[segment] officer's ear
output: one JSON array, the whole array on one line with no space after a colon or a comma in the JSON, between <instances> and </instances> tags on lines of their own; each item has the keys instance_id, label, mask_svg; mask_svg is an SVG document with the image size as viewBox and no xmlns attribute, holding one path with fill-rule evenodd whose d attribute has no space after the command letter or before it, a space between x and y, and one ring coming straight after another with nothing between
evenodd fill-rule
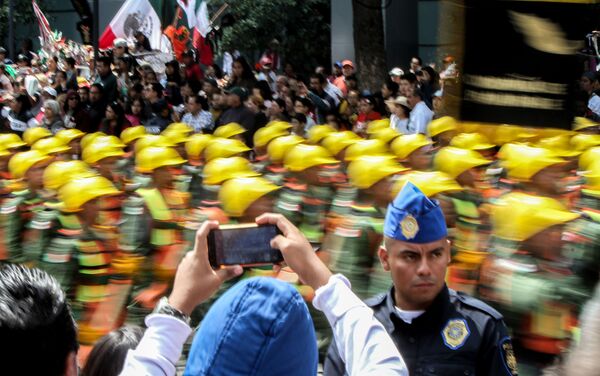
<instances>
[{"instance_id":1,"label":"officer's ear","mask_svg":"<svg viewBox=\"0 0 600 376\"><path fill-rule=\"evenodd\" d=\"M378 250L378 256L381 263L385 271L390 271L389 259L389 255L388 252L384 246L380 246Z\"/></svg>"}]
</instances>

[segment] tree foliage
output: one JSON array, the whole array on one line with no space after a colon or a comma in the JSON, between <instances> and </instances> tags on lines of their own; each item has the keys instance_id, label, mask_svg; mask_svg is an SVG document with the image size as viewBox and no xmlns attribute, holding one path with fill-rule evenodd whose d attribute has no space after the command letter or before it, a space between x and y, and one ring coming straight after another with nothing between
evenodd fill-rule
<instances>
[{"instance_id":1,"label":"tree foliage","mask_svg":"<svg viewBox=\"0 0 600 376\"><path fill-rule=\"evenodd\" d=\"M209 3L212 14L226 1L231 5L228 11L235 19L235 23L231 26L223 29L222 42L224 48L238 50L247 56L256 59L274 37L280 42L280 54L284 62L292 62L297 72L306 74L319 64L329 65L330 57L330 5L328 0L264 0L258 1L252 0L216 0Z\"/></svg>"},{"instance_id":2,"label":"tree foliage","mask_svg":"<svg viewBox=\"0 0 600 376\"><path fill-rule=\"evenodd\" d=\"M19 24L28 24L37 22L34 15L31 0L14 0L15 7L14 10L14 17L15 27ZM0 26L0 40L3 45L8 37L9 26L9 0L0 0ZM45 1L38 1L38 4L43 11L45 10Z\"/></svg>"}]
</instances>

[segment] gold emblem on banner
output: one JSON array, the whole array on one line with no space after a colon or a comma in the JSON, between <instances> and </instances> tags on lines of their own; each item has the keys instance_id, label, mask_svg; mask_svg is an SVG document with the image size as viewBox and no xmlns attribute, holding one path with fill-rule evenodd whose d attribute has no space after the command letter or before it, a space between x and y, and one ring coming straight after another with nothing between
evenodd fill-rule
<instances>
[{"instance_id":1,"label":"gold emblem on banner","mask_svg":"<svg viewBox=\"0 0 600 376\"><path fill-rule=\"evenodd\" d=\"M407 239L412 239L415 237L419 230L418 222L416 220L412 215L408 214L402 219L400 223L401 231L403 236Z\"/></svg>"},{"instance_id":2,"label":"gold emblem on banner","mask_svg":"<svg viewBox=\"0 0 600 376\"><path fill-rule=\"evenodd\" d=\"M460 319L449 320L442 332L443 339L446 346L453 350L455 350L463 346L470 333L465 320Z\"/></svg>"}]
</instances>

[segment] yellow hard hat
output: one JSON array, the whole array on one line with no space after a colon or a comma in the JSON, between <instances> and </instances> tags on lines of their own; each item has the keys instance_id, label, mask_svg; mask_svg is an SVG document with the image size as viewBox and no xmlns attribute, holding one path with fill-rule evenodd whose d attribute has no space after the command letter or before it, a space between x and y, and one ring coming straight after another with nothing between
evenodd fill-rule
<instances>
[{"instance_id":1,"label":"yellow hard hat","mask_svg":"<svg viewBox=\"0 0 600 376\"><path fill-rule=\"evenodd\" d=\"M590 134L580 133L573 136L570 141L571 145L576 151L583 152L587 150L592 147L600 145L600 135L594 134Z\"/></svg>"},{"instance_id":2,"label":"yellow hard hat","mask_svg":"<svg viewBox=\"0 0 600 376\"><path fill-rule=\"evenodd\" d=\"M367 155L365 156L361 156L353 160L348 166L347 173L351 184L359 189L367 189L386 177L408 170L408 169L400 164L393 155L381 155L371 156Z\"/></svg>"},{"instance_id":3,"label":"yellow hard hat","mask_svg":"<svg viewBox=\"0 0 600 376\"><path fill-rule=\"evenodd\" d=\"M307 139L309 143L314 144L318 143L325 137L329 134L337 131L332 127L328 125L315 125L309 129L307 133Z\"/></svg>"},{"instance_id":4,"label":"yellow hard hat","mask_svg":"<svg viewBox=\"0 0 600 376\"><path fill-rule=\"evenodd\" d=\"M387 144L388 144L395 139L400 136L402 135L394 129L387 127L386 128L382 128L370 134L370 138L374 139L378 139L382 141Z\"/></svg>"},{"instance_id":5,"label":"yellow hard hat","mask_svg":"<svg viewBox=\"0 0 600 376\"><path fill-rule=\"evenodd\" d=\"M213 136L209 134L193 134L190 138L186 145L186 153L190 159L199 160L204 150L209 143L213 140Z\"/></svg>"},{"instance_id":6,"label":"yellow hard hat","mask_svg":"<svg viewBox=\"0 0 600 376\"><path fill-rule=\"evenodd\" d=\"M219 126L213 133L214 137L230 138L235 136L246 132L247 130L238 123L233 122L225 125Z\"/></svg>"},{"instance_id":7,"label":"yellow hard hat","mask_svg":"<svg viewBox=\"0 0 600 376\"><path fill-rule=\"evenodd\" d=\"M17 148L27 145L17 134L13 133L6 133L4 134L0 134L0 145L6 149L10 149Z\"/></svg>"},{"instance_id":8,"label":"yellow hard hat","mask_svg":"<svg viewBox=\"0 0 600 376\"><path fill-rule=\"evenodd\" d=\"M279 120L274 120L276 121L271 121L264 126L267 127L277 127L285 129L288 129L292 128L292 125L288 122L283 121Z\"/></svg>"},{"instance_id":9,"label":"yellow hard hat","mask_svg":"<svg viewBox=\"0 0 600 376\"><path fill-rule=\"evenodd\" d=\"M369 123L366 130L367 134L371 134L375 133L380 130L386 128L390 128L390 121L389 117L384 119L374 120L370 122Z\"/></svg>"},{"instance_id":10,"label":"yellow hard hat","mask_svg":"<svg viewBox=\"0 0 600 376\"><path fill-rule=\"evenodd\" d=\"M262 127L256 131L253 137L255 147L262 147L266 146L273 140L279 137L285 136L290 134L287 128L282 127L277 125L266 127Z\"/></svg>"},{"instance_id":11,"label":"yellow hard hat","mask_svg":"<svg viewBox=\"0 0 600 376\"><path fill-rule=\"evenodd\" d=\"M46 189L57 190L65 184L72 180L73 178L81 176L93 176L95 174L84 161L77 160L73 160L69 161L56 161L52 163L45 169L43 177L44 186Z\"/></svg>"},{"instance_id":12,"label":"yellow hard hat","mask_svg":"<svg viewBox=\"0 0 600 376\"><path fill-rule=\"evenodd\" d=\"M85 135L81 140L80 145L81 143L81 148L84 149L90 144L97 138L102 136L106 136L106 134L102 132L93 132L95 133L90 133Z\"/></svg>"},{"instance_id":13,"label":"yellow hard hat","mask_svg":"<svg viewBox=\"0 0 600 376\"><path fill-rule=\"evenodd\" d=\"M495 147L485 136L479 133L461 133L452 138L450 145L459 148L470 150L484 150L489 149Z\"/></svg>"},{"instance_id":14,"label":"yellow hard hat","mask_svg":"<svg viewBox=\"0 0 600 376\"><path fill-rule=\"evenodd\" d=\"M52 157L48 155L37 150L32 150L24 152L16 153L9 161L8 167L13 179L22 179L25 175L28 170L37 163L45 161L51 161Z\"/></svg>"},{"instance_id":15,"label":"yellow hard hat","mask_svg":"<svg viewBox=\"0 0 600 376\"><path fill-rule=\"evenodd\" d=\"M574 157L580 155L582 151L573 150L570 143L570 136L566 134L550 137L544 138L540 140L537 144L538 147L542 147L547 149L554 153L555 156L560 157L567 157L565 158Z\"/></svg>"},{"instance_id":16,"label":"yellow hard hat","mask_svg":"<svg viewBox=\"0 0 600 376\"><path fill-rule=\"evenodd\" d=\"M588 128L600 126L600 124L589 119L582 117L575 117L573 124L573 130L576 131L580 131Z\"/></svg>"},{"instance_id":17,"label":"yellow hard hat","mask_svg":"<svg viewBox=\"0 0 600 376\"><path fill-rule=\"evenodd\" d=\"M238 155L238 154L246 152L250 150L242 141L235 139L218 138L214 138L205 149L205 159L209 161L216 158L224 158Z\"/></svg>"},{"instance_id":18,"label":"yellow hard hat","mask_svg":"<svg viewBox=\"0 0 600 376\"><path fill-rule=\"evenodd\" d=\"M217 185L222 183L227 180L240 177L247 177L260 176L260 174L253 170L249 161L241 157L230 157L228 158L217 158L212 160L205 165L203 171L203 183L210 185Z\"/></svg>"},{"instance_id":19,"label":"yellow hard hat","mask_svg":"<svg viewBox=\"0 0 600 376\"><path fill-rule=\"evenodd\" d=\"M6 148L0 146L0 157L7 157L12 155L12 154L8 149L4 149Z\"/></svg>"},{"instance_id":20,"label":"yellow hard hat","mask_svg":"<svg viewBox=\"0 0 600 376\"><path fill-rule=\"evenodd\" d=\"M85 133L77 129L73 128L71 129L64 129L57 132L55 136L56 137L61 140L64 144L68 144L72 141L76 139L81 138L85 136Z\"/></svg>"},{"instance_id":21,"label":"yellow hard hat","mask_svg":"<svg viewBox=\"0 0 600 376\"><path fill-rule=\"evenodd\" d=\"M504 195L500 198L492 210L491 217L492 227L494 235L500 238L515 241L523 241L550 227L572 221L578 218L578 214L571 212L558 201L548 197L530 195L522 193L515 192Z\"/></svg>"},{"instance_id":22,"label":"yellow hard hat","mask_svg":"<svg viewBox=\"0 0 600 376\"><path fill-rule=\"evenodd\" d=\"M176 130L168 130L168 129L162 132L163 137L164 136L175 145L179 144L186 143L190 140L190 138L187 133Z\"/></svg>"},{"instance_id":23,"label":"yellow hard hat","mask_svg":"<svg viewBox=\"0 0 600 376\"><path fill-rule=\"evenodd\" d=\"M127 145L143 136L147 134L146 131L145 127L141 125L137 125L137 126L130 127L122 131L120 137L123 143Z\"/></svg>"},{"instance_id":24,"label":"yellow hard hat","mask_svg":"<svg viewBox=\"0 0 600 376\"><path fill-rule=\"evenodd\" d=\"M304 142L303 138L296 135L288 135L277 138L270 142L268 146L267 153L271 162L279 164L282 163L287 152L297 145Z\"/></svg>"},{"instance_id":25,"label":"yellow hard hat","mask_svg":"<svg viewBox=\"0 0 600 376\"><path fill-rule=\"evenodd\" d=\"M389 154L389 150L387 146L383 141L375 139L368 140L361 140L356 142L350 146L346 149L345 158L346 161L352 161L360 156L367 155L385 155Z\"/></svg>"},{"instance_id":26,"label":"yellow hard hat","mask_svg":"<svg viewBox=\"0 0 600 376\"><path fill-rule=\"evenodd\" d=\"M108 135L106 136L100 136L94 139L92 143L91 143L86 146L89 146L93 144L100 143L108 145L112 147L120 148L124 148L126 146L121 140L121 139L113 135Z\"/></svg>"},{"instance_id":27,"label":"yellow hard hat","mask_svg":"<svg viewBox=\"0 0 600 376\"><path fill-rule=\"evenodd\" d=\"M585 184L582 190L583 193L597 197L600 197L600 160L595 160L587 169L584 174L585 180Z\"/></svg>"},{"instance_id":28,"label":"yellow hard hat","mask_svg":"<svg viewBox=\"0 0 600 376\"><path fill-rule=\"evenodd\" d=\"M526 142L538 136L537 132L524 128L516 126L504 125L495 126L494 138L494 142L498 145L503 145L508 143L519 142Z\"/></svg>"},{"instance_id":29,"label":"yellow hard hat","mask_svg":"<svg viewBox=\"0 0 600 376\"><path fill-rule=\"evenodd\" d=\"M437 119L431 121L428 126L428 130L430 137L434 137L444 132L458 130L458 122L452 117L448 116L444 116Z\"/></svg>"},{"instance_id":30,"label":"yellow hard hat","mask_svg":"<svg viewBox=\"0 0 600 376\"><path fill-rule=\"evenodd\" d=\"M50 154L63 153L71 150L71 147L63 143L63 141L56 137L51 137L45 138L39 140L32 145L31 150L37 150L41 152L46 154Z\"/></svg>"},{"instance_id":31,"label":"yellow hard hat","mask_svg":"<svg viewBox=\"0 0 600 376\"><path fill-rule=\"evenodd\" d=\"M327 149L333 156L335 156L347 147L363 139L351 131L342 131L340 132L334 132L327 135L321 141L321 145Z\"/></svg>"},{"instance_id":32,"label":"yellow hard hat","mask_svg":"<svg viewBox=\"0 0 600 376\"><path fill-rule=\"evenodd\" d=\"M584 171L589 170L590 167L595 161L600 160L600 147L592 147L580 155L579 160L579 170Z\"/></svg>"},{"instance_id":33,"label":"yellow hard hat","mask_svg":"<svg viewBox=\"0 0 600 376\"><path fill-rule=\"evenodd\" d=\"M187 161L179 155L175 149L167 147L158 147L150 146L143 149L136 155L135 164L136 162L136 171L142 173L149 173L160 167L171 166L177 166L185 163Z\"/></svg>"},{"instance_id":34,"label":"yellow hard hat","mask_svg":"<svg viewBox=\"0 0 600 376\"><path fill-rule=\"evenodd\" d=\"M60 210L67 212L75 212L80 211L83 205L89 201L101 197L115 195L120 193L109 180L101 176L95 175L96 176L82 177L78 177L63 185L58 191L58 197L61 202L60 207L59 205Z\"/></svg>"},{"instance_id":35,"label":"yellow hard hat","mask_svg":"<svg viewBox=\"0 0 600 376\"><path fill-rule=\"evenodd\" d=\"M83 150L82 157L83 161L90 165L94 165L99 161L106 158L113 157L122 157L125 153L121 148L113 146L109 143L102 143L94 142Z\"/></svg>"},{"instance_id":36,"label":"yellow hard hat","mask_svg":"<svg viewBox=\"0 0 600 376\"><path fill-rule=\"evenodd\" d=\"M194 131L192 127L185 123L180 122L178 123L171 123L166 129L166 130L179 132L188 135L192 134Z\"/></svg>"},{"instance_id":37,"label":"yellow hard hat","mask_svg":"<svg viewBox=\"0 0 600 376\"><path fill-rule=\"evenodd\" d=\"M434 159L434 169L442 172L454 179L464 172L472 168L487 165L491 163L491 161L483 158L480 154L472 150L461 149L454 147L446 147L439 150Z\"/></svg>"},{"instance_id":38,"label":"yellow hard hat","mask_svg":"<svg viewBox=\"0 0 600 376\"><path fill-rule=\"evenodd\" d=\"M28 128L23 134L23 141L27 143L27 145L32 146L36 142L41 139L52 136L52 134L47 128L39 127Z\"/></svg>"},{"instance_id":39,"label":"yellow hard hat","mask_svg":"<svg viewBox=\"0 0 600 376\"><path fill-rule=\"evenodd\" d=\"M136 154L140 152L144 149L148 147L173 147L176 145L164 135L152 135L148 134L139 138L135 145L135 152Z\"/></svg>"},{"instance_id":40,"label":"yellow hard hat","mask_svg":"<svg viewBox=\"0 0 600 376\"><path fill-rule=\"evenodd\" d=\"M554 153L547 149L538 147L533 147L522 144L508 144L503 147L502 159L504 160L502 164L506 169L509 178L525 181L529 180L537 173L543 169L555 165L566 162L561 158L557 157Z\"/></svg>"},{"instance_id":41,"label":"yellow hard hat","mask_svg":"<svg viewBox=\"0 0 600 376\"><path fill-rule=\"evenodd\" d=\"M284 167L290 171L295 172L303 171L311 167L330 164L335 164L339 163L324 147L315 145L298 144L285 155L284 162Z\"/></svg>"},{"instance_id":42,"label":"yellow hard hat","mask_svg":"<svg viewBox=\"0 0 600 376\"><path fill-rule=\"evenodd\" d=\"M438 194L443 193L461 191L463 189L454 179L444 172L438 171L412 171L412 172L399 176L392 189L392 193L394 197L398 194L407 182L410 182L418 188L428 197L432 197Z\"/></svg>"},{"instance_id":43,"label":"yellow hard hat","mask_svg":"<svg viewBox=\"0 0 600 376\"><path fill-rule=\"evenodd\" d=\"M396 156L400 159L406 159L411 154L418 149L425 146L431 145L432 141L422 134L411 134L409 135L403 135L397 138L393 141L391 145L391 149Z\"/></svg>"},{"instance_id":44,"label":"yellow hard hat","mask_svg":"<svg viewBox=\"0 0 600 376\"><path fill-rule=\"evenodd\" d=\"M246 177L244 178L236 178L228 180L221 186L218 196L222 207L226 214L232 217L241 217L249 206L260 198L281 188L264 178L260 177Z\"/></svg>"}]
</instances>

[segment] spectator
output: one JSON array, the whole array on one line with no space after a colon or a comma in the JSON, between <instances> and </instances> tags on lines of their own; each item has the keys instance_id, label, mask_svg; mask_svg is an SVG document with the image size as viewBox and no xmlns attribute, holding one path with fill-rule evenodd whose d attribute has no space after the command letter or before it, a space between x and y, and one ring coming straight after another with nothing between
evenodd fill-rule
<instances>
[{"instance_id":1,"label":"spectator","mask_svg":"<svg viewBox=\"0 0 600 376\"><path fill-rule=\"evenodd\" d=\"M89 118L87 112L82 104L78 93L72 90L67 93L66 102L63 108L65 115L63 121L65 128L73 128L81 130L84 129L89 122Z\"/></svg>"},{"instance_id":2,"label":"spectator","mask_svg":"<svg viewBox=\"0 0 600 376\"><path fill-rule=\"evenodd\" d=\"M284 75L279 75L281 76L277 76L276 85L277 86L276 95L277 97L282 98L290 94L290 88L289 81L288 77Z\"/></svg>"},{"instance_id":3,"label":"spectator","mask_svg":"<svg viewBox=\"0 0 600 376\"><path fill-rule=\"evenodd\" d=\"M136 348L145 332L142 328L135 326L125 326L111 332L103 337L95 344L88 357L85 366L82 371L82 376L118 376L122 371L127 352Z\"/></svg>"},{"instance_id":4,"label":"spectator","mask_svg":"<svg viewBox=\"0 0 600 376\"><path fill-rule=\"evenodd\" d=\"M161 99L150 105L151 116L150 116L144 125L147 133L152 134L158 134L165 130L168 125L172 122L171 111L169 107L167 102Z\"/></svg>"},{"instance_id":5,"label":"spectator","mask_svg":"<svg viewBox=\"0 0 600 376\"><path fill-rule=\"evenodd\" d=\"M600 119L600 97L594 92L598 87L598 78L596 72L585 72L582 76L580 80L580 87L588 96L588 103L587 105L590 117L594 119Z\"/></svg>"},{"instance_id":6,"label":"spectator","mask_svg":"<svg viewBox=\"0 0 600 376\"><path fill-rule=\"evenodd\" d=\"M127 97L129 89L132 85L131 80L131 71L132 59L130 55L124 55L119 57L117 61L118 72L117 77L117 83L119 95L123 97Z\"/></svg>"},{"instance_id":7,"label":"spectator","mask_svg":"<svg viewBox=\"0 0 600 376\"><path fill-rule=\"evenodd\" d=\"M78 72L76 66L76 60L72 57L68 57L65 59L66 67L66 74L67 78L66 86L67 90L77 90L78 86L77 80L78 76Z\"/></svg>"},{"instance_id":8,"label":"spectator","mask_svg":"<svg viewBox=\"0 0 600 376\"><path fill-rule=\"evenodd\" d=\"M67 92L67 73L61 70L58 70L55 75L54 78L54 84L51 86L56 90L57 96L58 96Z\"/></svg>"},{"instance_id":9,"label":"spectator","mask_svg":"<svg viewBox=\"0 0 600 376\"><path fill-rule=\"evenodd\" d=\"M307 90L305 84L300 82L301 90L301 95L306 95L311 100L315 107L315 114L317 118L317 122L320 124L324 123L327 114L335 109L335 100L324 91L324 87L326 83L326 80L324 76L320 74L313 74L310 79L310 83L311 91Z\"/></svg>"},{"instance_id":10,"label":"spectator","mask_svg":"<svg viewBox=\"0 0 600 376\"><path fill-rule=\"evenodd\" d=\"M422 60L421 58L417 56L413 56L410 61L410 73L415 74L422 69Z\"/></svg>"},{"instance_id":11,"label":"spectator","mask_svg":"<svg viewBox=\"0 0 600 376\"><path fill-rule=\"evenodd\" d=\"M401 134L409 134L408 126L410 113L410 110L407 98L402 96L399 96L393 99L386 101L388 108L391 113L390 120L390 127L395 130Z\"/></svg>"},{"instance_id":12,"label":"spectator","mask_svg":"<svg viewBox=\"0 0 600 376\"><path fill-rule=\"evenodd\" d=\"M270 88L268 83L265 81L257 81L252 91L254 96L259 96L264 100L264 104L266 108L270 108L274 97L273 96Z\"/></svg>"},{"instance_id":13,"label":"spectator","mask_svg":"<svg viewBox=\"0 0 600 376\"><path fill-rule=\"evenodd\" d=\"M240 87L245 88L247 92L251 91L255 85L256 80L249 65L244 57L240 56L233 60L232 69L232 74L226 89L230 89L236 87Z\"/></svg>"},{"instance_id":14,"label":"spectator","mask_svg":"<svg viewBox=\"0 0 600 376\"><path fill-rule=\"evenodd\" d=\"M263 98L259 96L253 95L252 94L246 103L246 107L255 114L254 121L255 126L255 130L260 129L268 123L267 110L264 104Z\"/></svg>"},{"instance_id":15,"label":"spectator","mask_svg":"<svg viewBox=\"0 0 600 376\"><path fill-rule=\"evenodd\" d=\"M6 71L6 67L4 63L0 63L0 86L3 93L13 93L13 88L12 83Z\"/></svg>"},{"instance_id":16,"label":"spectator","mask_svg":"<svg viewBox=\"0 0 600 376\"><path fill-rule=\"evenodd\" d=\"M307 98L299 97L294 101L294 110L296 115L300 114L305 116L306 121L305 119L304 123L306 124L305 131L307 131L311 128L316 124L311 115L311 102Z\"/></svg>"},{"instance_id":17,"label":"spectator","mask_svg":"<svg viewBox=\"0 0 600 376\"><path fill-rule=\"evenodd\" d=\"M183 103L183 101L180 90L180 87L182 83L182 79L180 73L180 65L176 60L172 60L164 65L166 66L165 95L169 103L174 106L177 106Z\"/></svg>"},{"instance_id":18,"label":"spectator","mask_svg":"<svg viewBox=\"0 0 600 376\"><path fill-rule=\"evenodd\" d=\"M77 92L80 98L80 102L81 104L84 108L88 108L90 105L90 99L89 101L90 93L90 87L88 86L80 86L82 87L78 87Z\"/></svg>"},{"instance_id":19,"label":"spectator","mask_svg":"<svg viewBox=\"0 0 600 376\"><path fill-rule=\"evenodd\" d=\"M97 63L98 76L95 82L102 84L103 90L104 98L107 102L111 102L116 100L118 95L118 91L117 78L113 73L111 67L112 60L107 56L103 56L98 59Z\"/></svg>"},{"instance_id":20,"label":"spectator","mask_svg":"<svg viewBox=\"0 0 600 376\"><path fill-rule=\"evenodd\" d=\"M206 97L197 95L188 96L187 103L187 113L182 117L182 121L192 127L196 133L211 133L214 125L212 115L208 110L208 103Z\"/></svg>"},{"instance_id":21,"label":"spectator","mask_svg":"<svg viewBox=\"0 0 600 376\"><path fill-rule=\"evenodd\" d=\"M360 109L357 120L358 123L367 123L371 121L381 119L381 114L375 110L375 105L373 96L363 96L360 100L359 107Z\"/></svg>"},{"instance_id":22,"label":"spectator","mask_svg":"<svg viewBox=\"0 0 600 376\"><path fill-rule=\"evenodd\" d=\"M357 78L355 74L346 77L346 83L348 90L348 91L353 90L358 90L358 82Z\"/></svg>"},{"instance_id":23,"label":"spectator","mask_svg":"<svg viewBox=\"0 0 600 376\"><path fill-rule=\"evenodd\" d=\"M2 116L8 120L10 130L20 135L27 129L38 126L39 125L31 111L31 104L27 95L28 94L21 94L13 98L12 96L7 98L7 103L10 107L3 107L2 112Z\"/></svg>"},{"instance_id":24,"label":"spectator","mask_svg":"<svg viewBox=\"0 0 600 376\"><path fill-rule=\"evenodd\" d=\"M409 92L416 88L417 80L416 76L412 73L407 73L400 77L399 91L399 95L405 96L407 97Z\"/></svg>"},{"instance_id":25,"label":"spectator","mask_svg":"<svg viewBox=\"0 0 600 376\"><path fill-rule=\"evenodd\" d=\"M144 111L145 105L144 101L140 98L136 98L129 102L126 112L125 116L128 122L132 125L143 125L146 119Z\"/></svg>"},{"instance_id":26,"label":"spectator","mask_svg":"<svg viewBox=\"0 0 600 376\"><path fill-rule=\"evenodd\" d=\"M215 123L215 127L231 123L237 123L243 126L247 131L243 134L246 139L246 144L251 148L253 144L252 136L255 130L254 125L254 120L255 114L246 107L244 103L248 96L248 91L242 87L232 87L227 93L227 102L229 108L222 113Z\"/></svg>"},{"instance_id":27,"label":"spectator","mask_svg":"<svg viewBox=\"0 0 600 376\"><path fill-rule=\"evenodd\" d=\"M205 93L208 98L209 98L214 94L218 92L219 92L219 88L218 84L216 80L211 78L207 78L203 81L202 88L202 89Z\"/></svg>"},{"instance_id":28,"label":"spectator","mask_svg":"<svg viewBox=\"0 0 600 376\"><path fill-rule=\"evenodd\" d=\"M433 117L433 113L422 99L423 94L419 89L415 89L411 92L410 92L407 98L409 106L411 109L410 117L408 126L408 134L412 134L416 133L427 134L427 127Z\"/></svg>"},{"instance_id":29,"label":"spectator","mask_svg":"<svg viewBox=\"0 0 600 376\"><path fill-rule=\"evenodd\" d=\"M273 101L268 109L269 121L284 121L288 122L290 120L286 113L286 107L285 100L278 98Z\"/></svg>"},{"instance_id":30,"label":"spectator","mask_svg":"<svg viewBox=\"0 0 600 376\"><path fill-rule=\"evenodd\" d=\"M55 134L62 129L65 129L64 124L61 118L60 106L58 102L54 100L48 100L44 102L44 114L43 118L42 125L48 129L54 134Z\"/></svg>"},{"instance_id":31,"label":"spectator","mask_svg":"<svg viewBox=\"0 0 600 376\"><path fill-rule=\"evenodd\" d=\"M147 36L141 31L137 31L134 33L134 37L136 41L135 44L135 51L139 53L147 52L151 52L152 48L149 40Z\"/></svg>"},{"instance_id":32,"label":"spectator","mask_svg":"<svg viewBox=\"0 0 600 376\"><path fill-rule=\"evenodd\" d=\"M103 118L104 118L106 109L106 103L104 99L104 93L103 86L99 83L94 83L90 88L89 92L89 96L90 104L88 110L88 115L90 119L90 123L85 131L87 133L93 132L97 131Z\"/></svg>"},{"instance_id":33,"label":"spectator","mask_svg":"<svg viewBox=\"0 0 600 376\"><path fill-rule=\"evenodd\" d=\"M185 65L185 79L188 81L194 81L199 82L205 77L200 66L196 60L195 53L191 50L189 50L183 53L183 62Z\"/></svg>"},{"instance_id":34,"label":"spectator","mask_svg":"<svg viewBox=\"0 0 600 376\"><path fill-rule=\"evenodd\" d=\"M292 133L300 137L305 137L307 126L307 118L304 114L300 113L297 113L291 118L290 122L292 125Z\"/></svg>"},{"instance_id":35,"label":"spectator","mask_svg":"<svg viewBox=\"0 0 600 376\"><path fill-rule=\"evenodd\" d=\"M376 111L383 115L387 117L391 114L386 107L386 103L388 100L392 100L398 96L399 85L393 81L389 80L382 84L380 93L377 93L374 97L376 104Z\"/></svg>"},{"instance_id":36,"label":"spectator","mask_svg":"<svg viewBox=\"0 0 600 376\"><path fill-rule=\"evenodd\" d=\"M259 63L261 68L261 72L257 76L258 81L264 81L268 83L271 93L277 93L277 82L276 84L277 77L275 73L273 72L272 67L273 63L270 57L262 57Z\"/></svg>"},{"instance_id":37,"label":"spectator","mask_svg":"<svg viewBox=\"0 0 600 376\"><path fill-rule=\"evenodd\" d=\"M390 80L398 84L399 86L401 77L402 76L404 75L404 71L401 68L397 67L394 67L393 69L389 71Z\"/></svg>"},{"instance_id":38,"label":"spectator","mask_svg":"<svg viewBox=\"0 0 600 376\"><path fill-rule=\"evenodd\" d=\"M100 127L100 131L108 135L114 135L118 137L123 130L131 126L131 123L126 119L124 111L122 106L117 102L111 102L106 108L105 116Z\"/></svg>"},{"instance_id":39,"label":"spectator","mask_svg":"<svg viewBox=\"0 0 600 376\"><path fill-rule=\"evenodd\" d=\"M433 103L432 101L434 115L432 119L437 119L447 115L445 107L445 103L442 90L438 90L434 93L433 98Z\"/></svg>"}]
</instances>

